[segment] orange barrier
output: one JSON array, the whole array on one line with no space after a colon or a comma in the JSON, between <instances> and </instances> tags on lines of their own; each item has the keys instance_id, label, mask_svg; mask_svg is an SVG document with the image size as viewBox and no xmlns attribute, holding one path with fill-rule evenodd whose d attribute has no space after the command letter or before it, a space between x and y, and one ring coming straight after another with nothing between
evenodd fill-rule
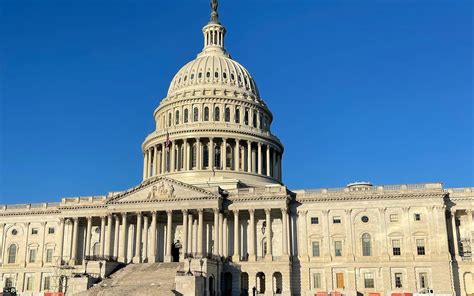
<instances>
[{"instance_id":1,"label":"orange barrier","mask_svg":"<svg viewBox=\"0 0 474 296\"><path fill-rule=\"evenodd\" d=\"M402 293L393 293L390 295L395 296L412 296L413 294L409 292L404 292Z\"/></svg>"},{"instance_id":2,"label":"orange barrier","mask_svg":"<svg viewBox=\"0 0 474 296\"><path fill-rule=\"evenodd\" d=\"M327 292L318 292L314 295L317 296L327 296Z\"/></svg>"},{"instance_id":3,"label":"orange barrier","mask_svg":"<svg viewBox=\"0 0 474 296\"><path fill-rule=\"evenodd\" d=\"M44 296L64 296L64 293L62 292L46 292L45 291Z\"/></svg>"},{"instance_id":4,"label":"orange barrier","mask_svg":"<svg viewBox=\"0 0 474 296\"><path fill-rule=\"evenodd\" d=\"M378 292L371 292L370 291L369 296L381 296L382 294Z\"/></svg>"}]
</instances>

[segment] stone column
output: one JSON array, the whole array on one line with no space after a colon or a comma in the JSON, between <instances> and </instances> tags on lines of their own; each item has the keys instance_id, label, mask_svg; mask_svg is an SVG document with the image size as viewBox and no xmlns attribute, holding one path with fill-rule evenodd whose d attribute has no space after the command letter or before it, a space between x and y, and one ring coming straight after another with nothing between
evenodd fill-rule
<instances>
[{"instance_id":1,"label":"stone column","mask_svg":"<svg viewBox=\"0 0 474 296\"><path fill-rule=\"evenodd\" d=\"M73 220L73 235L71 251L71 257L70 255L71 261L71 265L75 265L76 264L77 254L77 248L78 232L78 228L79 226L78 221L78 217L74 217Z\"/></svg>"},{"instance_id":2,"label":"stone column","mask_svg":"<svg viewBox=\"0 0 474 296\"><path fill-rule=\"evenodd\" d=\"M156 231L157 217L157 213L156 211L152 211L152 218L150 228L150 255L147 261L151 263L156 262Z\"/></svg>"},{"instance_id":3,"label":"stone column","mask_svg":"<svg viewBox=\"0 0 474 296\"><path fill-rule=\"evenodd\" d=\"M248 211L250 216L249 223L249 233L248 244L249 261L254 261L256 260L255 253L255 210L253 209L249 209Z\"/></svg>"},{"instance_id":4,"label":"stone column","mask_svg":"<svg viewBox=\"0 0 474 296\"><path fill-rule=\"evenodd\" d=\"M223 247L222 254L223 252L223 257L227 258L228 256L228 226L227 217L224 217L223 222Z\"/></svg>"},{"instance_id":5,"label":"stone column","mask_svg":"<svg viewBox=\"0 0 474 296\"><path fill-rule=\"evenodd\" d=\"M235 145L235 149L234 154L235 152L234 161L235 159L234 166L235 171L239 171L240 169L240 150L239 139L235 139L236 144Z\"/></svg>"},{"instance_id":6,"label":"stone column","mask_svg":"<svg viewBox=\"0 0 474 296\"><path fill-rule=\"evenodd\" d=\"M197 170L201 170L202 168L202 144L200 140L200 138L196 138L196 147L197 151L196 156L197 160L196 161L196 166Z\"/></svg>"},{"instance_id":7,"label":"stone column","mask_svg":"<svg viewBox=\"0 0 474 296\"><path fill-rule=\"evenodd\" d=\"M183 220L183 226L182 224L183 230L182 245L183 251L182 249L183 262L186 257L187 257L188 253L187 245L188 229L188 211L186 210L182 210Z\"/></svg>"},{"instance_id":8,"label":"stone column","mask_svg":"<svg viewBox=\"0 0 474 296\"><path fill-rule=\"evenodd\" d=\"M188 253L194 256L193 243L193 242L195 239L193 232L194 234L194 225L193 218L192 214L189 214L188 217L188 245L187 250L188 248Z\"/></svg>"},{"instance_id":9,"label":"stone column","mask_svg":"<svg viewBox=\"0 0 474 296\"><path fill-rule=\"evenodd\" d=\"M351 212L352 214L352 209L346 209L345 212L345 228L344 226L346 233L346 251L344 255L351 261L355 260L354 259L353 245L352 226L353 226ZM372 252L374 251L373 249Z\"/></svg>"},{"instance_id":10,"label":"stone column","mask_svg":"<svg viewBox=\"0 0 474 296\"><path fill-rule=\"evenodd\" d=\"M86 234L85 253L86 256L90 256L91 244L92 226L92 216L91 218L90 216L86 218L87 220Z\"/></svg>"},{"instance_id":11,"label":"stone column","mask_svg":"<svg viewBox=\"0 0 474 296\"><path fill-rule=\"evenodd\" d=\"M158 165L158 146L156 145L153 150L154 152L153 163L154 161L153 168L154 172L153 175L157 176L159 172Z\"/></svg>"},{"instance_id":12,"label":"stone column","mask_svg":"<svg viewBox=\"0 0 474 296\"><path fill-rule=\"evenodd\" d=\"M167 215L167 224L166 241L166 245L165 262L172 262L171 250L172 238L172 210L168 210L166 211Z\"/></svg>"},{"instance_id":13,"label":"stone column","mask_svg":"<svg viewBox=\"0 0 474 296\"><path fill-rule=\"evenodd\" d=\"M64 236L65 220L64 218L60 218L59 221L60 221L59 230L59 240L60 238L59 245L59 260L61 263L63 259L64 243ZM5 235L4 233L2 240L5 241ZM2 246L2 251L4 250L4 246L3 248ZM2 259L3 261L3 257L2 255ZM3 242L2 245L3 246ZM1 253L0 255L1 257Z\"/></svg>"},{"instance_id":14,"label":"stone column","mask_svg":"<svg viewBox=\"0 0 474 296\"><path fill-rule=\"evenodd\" d=\"M203 252L203 209L198 209L198 224L197 243L197 254L200 258L202 256Z\"/></svg>"},{"instance_id":15,"label":"stone column","mask_svg":"<svg viewBox=\"0 0 474 296\"><path fill-rule=\"evenodd\" d=\"M251 172L252 171L252 167L251 152L252 148L251 150L251 141L249 140L247 140L247 172Z\"/></svg>"},{"instance_id":16,"label":"stone column","mask_svg":"<svg viewBox=\"0 0 474 296\"><path fill-rule=\"evenodd\" d=\"M299 256L302 261L308 261L308 250L307 227L307 210L298 210L298 220L300 227L301 231L299 232L300 244L300 248ZM330 257L330 238L327 231L329 226L328 225L328 211L323 209L323 236L325 240L327 240L326 248L322 248L326 251L325 257L329 259Z\"/></svg>"},{"instance_id":17,"label":"stone column","mask_svg":"<svg viewBox=\"0 0 474 296\"><path fill-rule=\"evenodd\" d=\"M126 238L127 234L127 213L125 212L123 213L122 214L122 221L120 237L120 246L119 250L118 261L121 262L126 263L127 256L126 252L127 248L127 242Z\"/></svg>"},{"instance_id":18,"label":"stone column","mask_svg":"<svg viewBox=\"0 0 474 296\"><path fill-rule=\"evenodd\" d=\"M258 174L262 174L262 145L259 141L258 144L258 155L257 159L258 157L257 166Z\"/></svg>"},{"instance_id":19,"label":"stone column","mask_svg":"<svg viewBox=\"0 0 474 296\"><path fill-rule=\"evenodd\" d=\"M219 229L218 227L219 233L219 254L222 258L224 253L223 251L224 247L224 243L223 240L224 236L223 231L223 213L219 213Z\"/></svg>"},{"instance_id":20,"label":"stone column","mask_svg":"<svg viewBox=\"0 0 474 296\"><path fill-rule=\"evenodd\" d=\"M409 207L405 207L404 209L403 207L404 215L405 216L402 220L403 225L404 229L404 237L405 255L409 260L413 260L413 250L412 237L410 227L410 220Z\"/></svg>"},{"instance_id":21,"label":"stone column","mask_svg":"<svg viewBox=\"0 0 474 296\"><path fill-rule=\"evenodd\" d=\"M451 221L453 236L454 252L454 256L457 261L459 261L461 260L459 250L459 239L457 234L456 219L455 220L456 214L456 209L451 209Z\"/></svg>"},{"instance_id":22,"label":"stone column","mask_svg":"<svg viewBox=\"0 0 474 296\"><path fill-rule=\"evenodd\" d=\"M176 141L174 140L172 140L171 145L171 149L170 166L170 171L173 172L175 171L176 167Z\"/></svg>"},{"instance_id":23,"label":"stone column","mask_svg":"<svg viewBox=\"0 0 474 296\"><path fill-rule=\"evenodd\" d=\"M143 215L143 227L141 231L142 231L143 243L142 252L141 257L142 255L142 262L147 262L148 254L148 245L149 247L148 240L148 226L149 222L148 217L147 215Z\"/></svg>"},{"instance_id":24,"label":"stone column","mask_svg":"<svg viewBox=\"0 0 474 296\"><path fill-rule=\"evenodd\" d=\"M222 169L225 170L227 169L227 165L226 160L227 156L226 154L227 140L226 138L222 138L221 158L222 164Z\"/></svg>"},{"instance_id":25,"label":"stone column","mask_svg":"<svg viewBox=\"0 0 474 296\"><path fill-rule=\"evenodd\" d=\"M386 208L379 208L379 214L380 228L380 232L381 238L380 236L381 250L381 256L386 260L390 259L389 258L388 247L387 242L386 221Z\"/></svg>"},{"instance_id":26,"label":"stone column","mask_svg":"<svg viewBox=\"0 0 474 296\"><path fill-rule=\"evenodd\" d=\"M234 250L232 260L234 262L239 262L240 260L240 251L239 249L240 245L239 240L240 234L239 215L239 211L238 209L233 211L234 215Z\"/></svg>"},{"instance_id":27,"label":"stone column","mask_svg":"<svg viewBox=\"0 0 474 296\"><path fill-rule=\"evenodd\" d=\"M265 258L265 260L271 261L273 260L272 251L272 225L271 214L271 210L270 208L266 208L265 210L266 218L266 230L265 235L266 233L267 248L267 252Z\"/></svg>"},{"instance_id":28,"label":"stone column","mask_svg":"<svg viewBox=\"0 0 474 296\"><path fill-rule=\"evenodd\" d=\"M107 217L107 225L105 237L105 255L107 258L111 258L112 257L111 250L111 244L112 226L112 216L110 213Z\"/></svg>"},{"instance_id":29,"label":"stone column","mask_svg":"<svg viewBox=\"0 0 474 296\"><path fill-rule=\"evenodd\" d=\"M104 255L105 249L105 216L101 216L100 219L101 219L100 234L100 254L101 258L103 258L105 254Z\"/></svg>"},{"instance_id":30,"label":"stone column","mask_svg":"<svg viewBox=\"0 0 474 296\"><path fill-rule=\"evenodd\" d=\"M143 168L143 179L145 180L147 177L147 167L148 159L148 155L147 151L144 151L143 155L144 159Z\"/></svg>"},{"instance_id":31,"label":"stone column","mask_svg":"<svg viewBox=\"0 0 474 296\"><path fill-rule=\"evenodd\" d=\"M468 217L469 229L469 238L471 242L473 238L472 235L474 231L473 219L472 214L472 209L466 209L466 213Z\"/></svg>"},{"instance_id":32,"label":"stone column","mask_svg":"<svg viewBox=\"0 0 474 296\"><path fill-rule=\"evenodd\" d=\"M287 222L288 216L286 207L281 209L282 217L282 259L285 260L289 259L288 254L288 231L287 227L288 223Z\"/></svg>"},{"instance_id":33,"label":"stone column","mask_svg":"<svg viewBox=\"0 0 474 296\"><path fill-rule=\"evenodd\" d=\"M266 175L269 176L270 176L270 147L267 143L266 148L267 146L266 153Z\"/></svg>"},{"instance_id":34,"label":"stone column","mask_svg":"<svg viewBox=\"0 0 474 296\"><path fill-rule=\"evenodd\" d=\"M162 142L161 159L161 172L163 175L166 171L166 142L164 142L163 144Z\"/></svg>"},{"instance_id":35,"label":"stone column","mask_svg":"<svg viewBox=\"0 0 474 296\"><path fill-rule=\"evenodd\" d=\"M119 237L120 221L119 217L116 215L114 215L115 222L114 231L114 247L113 256L115 260L117 260L119 251Z\"/></svg>"},{"instance_id":36,"label":"stone column","mask_svg":"<svg viewBox=\"0 0 474 296\"><path fill-rule=\"evenodd\" d=\"M219 245L219 225L218 227L219 221L219 209L215 208L217 209L214 209L214 230L213 247L214 255L217 256L220 254Z\"/></svg>"},{"instance_id":37,"label":"stone column","mask_svg":"<svg viewBox=\"0 0 474 296\"><path fill-rule=\"evenodd\" d=\"M214 142L212 137L210 137L209 140L209 146L208 150L209 160L208 168L209 170L213 170L214 166Z\"/></svg>"},{"instance_id":38,"label":"stone column","mask_svg":"<svg viewBox=\"0 0 474 296\"><path fill-rule=\"evenodd\" d=\"M276 149L273 149L272 158L272 172L271 176L274 178L276 178Z\"/></svg>"},{"instance_id":39,"label":"stone column","mask_svg":"<svg viewBox=\"0 0 474 296\"><path fill-rule=\"evenodd\" d=\"M141 237L142 231L142 214L141 212L137 212L136 232L135 241L135 255L133 259L133 262L136 263L140 263L141 261L142 243L141 245L142 239L141 241L142 235Z\"/></svg>"}]
</instances>

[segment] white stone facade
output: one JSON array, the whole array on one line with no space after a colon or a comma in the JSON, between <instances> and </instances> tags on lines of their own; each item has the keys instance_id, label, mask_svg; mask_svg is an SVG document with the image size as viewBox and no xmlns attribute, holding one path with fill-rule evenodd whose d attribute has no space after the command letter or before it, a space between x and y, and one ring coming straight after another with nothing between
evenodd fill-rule
<instances>
[{"instance_id":1,"label":"white stone facade","mask_svg":"<svg viewBox=\"0 0 474 296\"><path fill-rule=\"evenodd\" d=\"M472 261L474 188L444 189L440 183L377 186L367 183L353 183L344 188L309 190L290 190L283 185L282 162L284 149L279 139L271 133L272 114L261 98L255 81L244 67L232 59L224 48L225 29L219 22L216 2L212 1L211 21L203 28L204 48L197 58L181 68L172 80L167 94L153 114L157 129L147 137L142 145L144 160L142 183L128 190L100 196L63 198L57 203L17 205L6 205L0 208L0 275L4 287L13 286L23 295L35 295L47 291L62 292L68 295L84 290L125 265L148 264L159 262L181 262L181 265L168 265L185 275L187 270L202 277L189 280L177 277L175 289L196 289L192 295L252 295L254 288L257 295L326 295L331 292L349 295L385 295L389 293L418 292L432 288L437 294L474 295L474 265Z\"/></svg>"}]
</instances>

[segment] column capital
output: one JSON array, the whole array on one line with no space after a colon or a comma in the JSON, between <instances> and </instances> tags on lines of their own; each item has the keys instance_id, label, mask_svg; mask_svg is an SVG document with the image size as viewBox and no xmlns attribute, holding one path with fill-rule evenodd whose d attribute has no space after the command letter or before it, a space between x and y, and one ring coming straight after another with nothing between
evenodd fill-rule
<instances>
[{"instance_id":1,"label":"column capital","mask_svg":"<svg viewBox=\"0 0 474 296\"><path fill-rule=\"evenodd\" d=\"M86 218L88 222L91 220L92 220L92 216L87 216Z\"/></svg>"},{"instance_id":2,"label":"column capital","mask_svg":"<svg viewBox=\"0 0 474 296\"><path fill-rule=\"evenodd\" d=\"M239 211L241 210L238 209L233 209L232 211L234 214L234 216L238 216L239 215Z\"/></svg>"},{"instance_id":3,"label":"column capital","mask_svg":"<svg viewBox=\"0 0 474 296\"><path fill-rule=\"evenodd\" d=\"M323 212L322 213L326 216L329 214L330 210L325 209L321 211Z\"/></svg>"},{"instance_id":4,"label":"column capital","mask_svg":"<svg viewBox=\"0 0 474 296\"><path fill-rule=\"evenodd\" d=\"M465 210L467 215L472 215L472 209L467 209Z\"/></svg>"},{"instance_id":5,"label":"column capital","mask_svg":"<svg viewBox=\"0 0 474 296\"><path fill-rule=\"evenodd\" d=\"M123 216L127 216L127 212L121 212L122 217Z\"/></svg>"},{"instance_id":6,"label":"column capital","mask_svg":"<svg viewBox=\"0 0 474 296\"><path fill-rule=\"evenodd\" d=\"M201 208L197 208L199 209L196 209L199 214L203 213L204 210Z\"/></svg>"},{"instance_id":7,"label":"column capital","mask_svg":"<svg viewBox=\"0 0 474 296\"><path fill-rule=\"evenodd\" d=\"M455 209L451 208L450 211L452 215L455 215L457 210L458 209Z\"/></svg>"},{"instance_id":8,"label":"column capital","mask_svg":"<svg viewBox=\"0 0 474 296\"><path fill-rule=\"evenodd\" d=\"M188 210L187 209L183 209L181 210L183 215L187 215L188 214Z\"/></svg>"},{"instance_id":9,"label":"column capital","mask_svg":"<svg viewBox=\"0 0 474 296\"><path fill-rule=\"evenodd\" d=\"M387 208L385 207L382 207L378 208L378 209L381 214L384 214L386 212Z\"/></svg>"},{"instance_id":10,"label":"column capital","mask_svg":"<svg viewBox=\"0 0 474 296\"><path fill-rule=\"evenodd\" d=\"M288 209L286 208L281 208L282 215L283 214L288 213Z\"/></svg>"},{"instance_id":11,"label":"column capital","mask_svg":"<svg viewBox=\"0 0 474 296\"><path fill-rule=\"evenodd\" d=\"M261 147L262 145L262 143L261 142L257 142L258 147Z\"/></svg>"},{"instance_id":12,"label":"column capital","mask_svg":"<svg viewBox=\"0 0 474 296\"><path fill-rule=\"evenodd\" d=\"M265 208L264 210L266 214L270 214L272 209L270 208Z\"/></svg>"},{"instance_id":13,"label":"column capital","mask_svg":"<svg viewBox=\"0 0 474 296\"><path fill-rule=\"evenodd\" d=\"M78 221L79 217L72 217L73 220L76 224ZM30 224L30 222L27 223Z\"/></svg>"},{"instance_id":14,"label":"column capital","mask_svg":"<svg viewBox=\"0 0 474 296\"><path fill-rule=\"evenodd\" d=\"M299 209L298 208L297 213L299 216L303 216L307 214L307 210L305 209ZM328 212L327 210L323 210L323 214L325 211Z\"/></svg>"},{"instance_id":15,"label":"column capital","mask_svg":"<svg viewBox=\"0 0 474 296\"><path fill-rule=\"evenodd\" d=\"M168 216L172 215L173 211L173 210L168 209L167 211L166 209L166 212Z\"/></svg>"},{"instance_id":16,"label":"column capital","mask_svg":"<svg viewBox=\"0 0 474 296\"><path fill-rule=\"evenodd\" d=\"M60 217L59 220L60 223L64 223L65 222L65 218L64 217ZM2 222L2 224L3 224L3 223Z\"/></svg>"},{"instance_id":17,"label":"column capital","mask_svg":"<svg viewBox=\"0 0 474 296\"><path fill-rule=\"evenodd\" d=\"M137 216L141 216L142 214L142 212L140 211L136 211L138 212L135 212Z\"/></svg>"},{"instance_id":18,"label":"column capital","mask_svg":"<svg viewBox=\"0 0 474 296\"><path fill-rule=\"evenodd\" d=\"M255 209L251 208L249 209L248 210L249 214L253 214L252 215L255 213Z\"/></svg>"},{"instance_id":19,"label":"column capital","mask_svg":"<svg viewBox=\"0 0 474 296\"><path fill-rule=\"evenodd\" d=\"M218 214L220 211L220 209L218 208L214 208L213 210L214 214Z\"/></svg>"},{"instance_id":20,"label":"column capital","mask_svg":"<svg viewBox=\"0 0 474 296\"><path fill-rule=\"evenodd\" d=\"M410 207L403 207L402 209L404 213L408 213L410 209Z\"/></svg>"},{"instance_id":21,"label":"column capital","mask_svg":"<svg viewBox=\"0 0 474 296\"><path fill-rule=\"evenodd\" d=\"M155 210L153 211L151 211L152 216L156 216L157 215L157 211Z\"/></svg>"},{"instance_id":22,"label":"column capital","mask_svg":"<svg viewBox=\"0 0 474 296\"><path fill-rule=\"evenodd\" d=\"M346 215L350 215L352 213L352 209L345 209L345 213Z\"/></svg>"},{"instance_id":23,"label":"column capital","mask_svg":"<svg viewBox=\"0 0 474 296\"><path fill-rule=\"evenodd\" d=\"M100 219L105 221L105 220L107 216L103 215L102 216L101 214Z\"/></svg>"}]
</instances>

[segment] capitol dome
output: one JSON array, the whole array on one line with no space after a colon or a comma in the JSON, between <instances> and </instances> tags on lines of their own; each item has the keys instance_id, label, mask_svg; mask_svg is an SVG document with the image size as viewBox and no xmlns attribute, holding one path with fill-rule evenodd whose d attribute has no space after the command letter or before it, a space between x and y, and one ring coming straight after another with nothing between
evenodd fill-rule
<instances>
[{"instance_id":1,"label":"capitol dome","mask_svg":"<svg viewBox=\"0 0 474 296\"><path fill-rule=\"evenodd\" d=\"M166 97L162 99L154 114L156 125L155 131L149 134L142 145L144 160L143 181L159 176L164 176L191 184L218 184L230 187L234 186L282 184L281 166L283 146L278 138L271 133L272 114L261 98L255 81L247 70L230 56L224 46L225 29L218 20L217 8L212 10L210 21L203 27L204 47L197 57L182 67L172 79Z\"/></svg>"}]
</instances>

